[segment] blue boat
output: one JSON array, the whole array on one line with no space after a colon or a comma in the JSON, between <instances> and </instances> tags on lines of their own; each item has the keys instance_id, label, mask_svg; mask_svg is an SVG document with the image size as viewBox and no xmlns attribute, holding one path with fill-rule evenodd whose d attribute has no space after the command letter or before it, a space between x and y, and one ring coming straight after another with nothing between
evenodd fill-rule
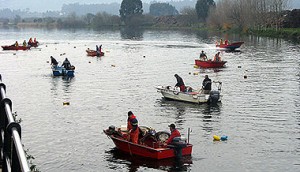
<instances>
[{"instance_id":1,"label":"blue boat","mask_svg":"<svg viewBox=\"0 0 300 172\"><path fill-rule=\"evenodd\" d=\"M71 68L67 70L67 69L61 66L52 66L51 69L52 67L53 75L56 76L74 76L75 67L73 66L71 66Z\"/></svg>"}]
</instances>

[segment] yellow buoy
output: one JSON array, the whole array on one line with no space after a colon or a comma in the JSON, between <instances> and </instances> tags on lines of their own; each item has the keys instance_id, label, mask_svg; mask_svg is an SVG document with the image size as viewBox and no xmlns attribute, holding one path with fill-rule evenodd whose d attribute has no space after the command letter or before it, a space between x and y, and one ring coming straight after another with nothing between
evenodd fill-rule
<instances>
[{"instance_id":1,"label":"yellow buoy","mask_svg":"<svg viewBox=\"0 0 300 172\"><path fill-rule=\"evenodd\" d=\"M219 137L221 136L213 135L214 141L220 141L221 138Z\"/></svg>"},{"instance_id":2,"label":"yellow buoy","mask_svg":"<svg viewBox=\"0 0 300 172\"><path fill-rule=\"evenodd\" d=\"M198 66L196 65L194 65L194 68L198 68Z\"/></svg>"}]
</instances>

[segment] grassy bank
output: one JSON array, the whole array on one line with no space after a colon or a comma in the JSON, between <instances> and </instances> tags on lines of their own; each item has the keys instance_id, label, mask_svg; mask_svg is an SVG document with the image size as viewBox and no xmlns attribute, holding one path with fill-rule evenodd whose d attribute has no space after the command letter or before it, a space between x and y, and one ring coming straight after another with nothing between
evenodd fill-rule
<instances>
[{"instance_id":1,"label":"grassy bank","mask_svg":"<svg viewBox=\"0 0 300 172\"><path fill-rule=\"evenodd\" d=\"M275 37L278 38L285 38L297 41L300 41L300 28L283 28L276 30L277 29L273 29L257 30L252 30L251 29L250 34L253 34L259 36Z\"/></svg>"}]
</instances>

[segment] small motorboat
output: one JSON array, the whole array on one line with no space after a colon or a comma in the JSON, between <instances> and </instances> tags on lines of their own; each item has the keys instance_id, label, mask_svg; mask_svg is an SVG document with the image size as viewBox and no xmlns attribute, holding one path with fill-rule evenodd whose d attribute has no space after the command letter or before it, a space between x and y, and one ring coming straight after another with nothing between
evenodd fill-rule
<instances>
[{"instance_id":1,"label":"small motorboat","mask_svg":"<svg viewBox=\"0 0 300 172\"><path fill-rule=\"evenodd\" d=\"M195 59L195 65L196 65L203 68L219 68L224 67L224 66L227 61L212 61L211 59L207 60L205 60Z\"/></svg>"},{"instance_id":2,"label":"small motorboat","mask_svg":"<svg viewBox=\"0 0 300 172\"><path fill-rule=\"evenodd\" d=\"M96 57L104 56L104 52L96 52L98 51L87 49L89 50L86 50L88 56L98 56Z\"/></svg>"},{"instance_id":3,"label":"small motorboat","mask_svg":"<svg viewBox=\"0 0 300 172\"><path fill-rule=\"evenodd\" d=\"M193 145L189 143L189 139L185 139L184 137L175 137L171 145L166 146L163 144L171 135L167 132L163 131L157 132L149 127L141 126L139 128L140 130L139 143L133 143L127 140L128 133L124 127L118 128L114 126L110 126L109 128L103 131L108 137L112 139L117 149L129 154L132 155L142 156L142 157L160 160L160 159L175 158L175 157L191 155Z\"/></svg>"},{"instance_id":4,"label":"small motorboat","mask_svg":"<svg viewBox=\"0 0 300 172\"><path fill-rule=\"evenodd\" d=\"M52 68L53 74L55 76L74 76L75 69L74 65L73 67L72 65L70 69L65 69L64 67L56 65L56 66L54 65L50 68Z\"/></svg>"},{"instance_id":5,"label":"small motorboat","mask_svg":"<svg viewBox=\"0 0 300 172\"><path fill-rule=\"evenodd\" d=\"M0 46L4 49L2 50L28 50L32 47L28 46L20 46L9 45L5 46Z\"/></svg>"},{"instance_id":6,"label":"small motorboat","mask_svg":"<svg viewBox=\"0 0 300 172\"><path fill-rule=\"evenodd\" d=\"M200 104L206 103L211 104L215 104L222 101L220 100L222 99L221 90L222 82L217 81L214 81L215 87L218 89L212 90L205 90L201 87L198 91L190 87L186 87L186 90L183 92L178 89L178 87L166 86L156 86L157 92L159 92L167 99L173 100L186 102Z\"/></svg>"},{"instance_id":7,"label":"small motorboat","mask_svg":"<svg viewBox=\"0 0 300 172\"><path fill-rule=\"evenodd\" d=\"M226 44L222 44L216 43L216 47L227 49L233 51L241 46L244 42L232 42L234 43Z\"/></svg>"}]
</instances>

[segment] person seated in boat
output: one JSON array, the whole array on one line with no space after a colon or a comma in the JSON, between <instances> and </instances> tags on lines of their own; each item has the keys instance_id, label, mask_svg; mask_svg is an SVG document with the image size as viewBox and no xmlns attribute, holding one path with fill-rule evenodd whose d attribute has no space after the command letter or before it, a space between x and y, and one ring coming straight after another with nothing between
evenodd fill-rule
<instances>
[{"instance_id":1,"label":"person seated in boat","mask_svg":"<svg viewBox=\"0 0 300 172\"><path fill-rule=\"evenodd\" d=\"M66 57L62 65L62 67L63 67L68 70L71 68L71 65L68 59Z\"/></svg>"},{"instance_id":2,"label":"person seated in boat","mask_svg":"<svg viewBox=\"0 0 300 172\"><path fill-rule=\"evenodd\" d=\"M220 45L224 44L223 43L223 40L221 38L220 40Z\"/></svg>"},{"instance_id":3,"label":"person seated in boat","mask_svg":"<svg viewBox=\"0 0 300 172\"><path fill-rule=\"evenodd\" d=\"M32 38L30 38L28 42L28 43L32 43Z\"/></svg>"},{"instance_id":4,"label":"person seated in boat","mask_svg":"<svg viewBox=\"0 0 300 172\"><path fill-rule=\"evenodd\" d=\"M227 38L224 42L225 45L228 45L228 41Z\"/></svg>"},{"instance_id":5,"label":"person seated in boat","mask_svg":"<svg viewBox=\"0 0 300 172\"><path fill-rule=\"evenodd\" d=\"M132 128L132 121L137 118L136 117L132 112L133 111L129 111L128 113L127 126L127 131L130 131Z\"/></svg>"},{"instance_id":6,"label":"person seated in boat","mask_svg":"<svg viewBox=\"0 0 300 172\"><path fill-rule=\"evenodd\" d=\"M52 56L50 56L51 62L51 66L52 64L55 68L58 64L58 63L56 59Z\"/></svg>"},{"instance_id":7,"label":"person seated in boat","mask_svg":"<svg viewBox=\"0 0 300 172\"><path fill-rule=\"evenodd\" d=\"M216 55L215 53L214 60L212 61L220 62L221 60L220 53L219 51Z\"/></svg>"},{"instance_id":8,"label":"person seated in boat","mask_svg":"<svg viewBox=\"0 0 300 172\"><path fill-rule=\"evenodd\" d=\"M34 43L37 43L36 38L34 38Z\"/></svg>"},{"instance_id":9,"label":"person seated in boat","mask_svg":"<svg viewBox=\"0 0 300 172\"><path fill-rule=\"evenodd\" d=\"M179 137L182 135L180 133L176 128L175 124L170 124L169 126L171 134L167 141L165 143L166 145L170 145L175 137Z\"/></svg>"},{"instance_id":10,"label":"person seated in boat","mask_svg":"<svg viewBox=\"0 0 300 172\"><path fill-rule=\"evenodd\" d=\"M203 50L202 50L200 54L200 60L205 61L207 61L207 57Z\"/></svg>"},{"instance_id":11,"label":"person seated in boat","mask_svg":"<svg viewBox=\"0 0 300 172\"><path fill-rule=\"evenodd\" d=\"M129 132L127 140L136 144L138 143L139 135L140 130L139 132L138 122L136 118L135 118L130 121L131 123L132 129L129 130Z\"/></svg>"},{"instance_id":12,"label":"person seated in boat","mask_svg":"<svg viewBox=\"0 0 300 172\"><path fill-rule=\"evenodd\" d=\"M15 43L16 44L11 45L17 47L19 46L18 41L17 40Z\"/></svg>"},{"instance_id":13,"label":"person seated in boat","mask_svg":"<svg viewBox=\"0 0 300 172\"><path fill-rule=\"evenodd\" d=\"M177 74L174 75L177 80L177 82L175 86L175 87L179 87L181 92L184 92L185 90L185 85L182 78Z\"/></svg>"},{"instance_id":14,"label":"person seated in boat","mask_svg":"<svg viewBox=\"0 0 300 172\"><path fill-rule=\"evenodd\" d=\"M23 46L26 47L27 45L26 40L23 41Z\"/></svg>"},{"instance_id":15,"label":"person seated in boat","mask_svg":"<svg viewBox=\"0 0 300 172\"><path fill-rule=\"evenodd\" d=\"M204 91L204 94L209 94L209 93L211 90L211 82L212 84L210 77L209 79L208 75L205 75L205 79L203 80L202 87Z\"/></svg>"}]
</instances>

